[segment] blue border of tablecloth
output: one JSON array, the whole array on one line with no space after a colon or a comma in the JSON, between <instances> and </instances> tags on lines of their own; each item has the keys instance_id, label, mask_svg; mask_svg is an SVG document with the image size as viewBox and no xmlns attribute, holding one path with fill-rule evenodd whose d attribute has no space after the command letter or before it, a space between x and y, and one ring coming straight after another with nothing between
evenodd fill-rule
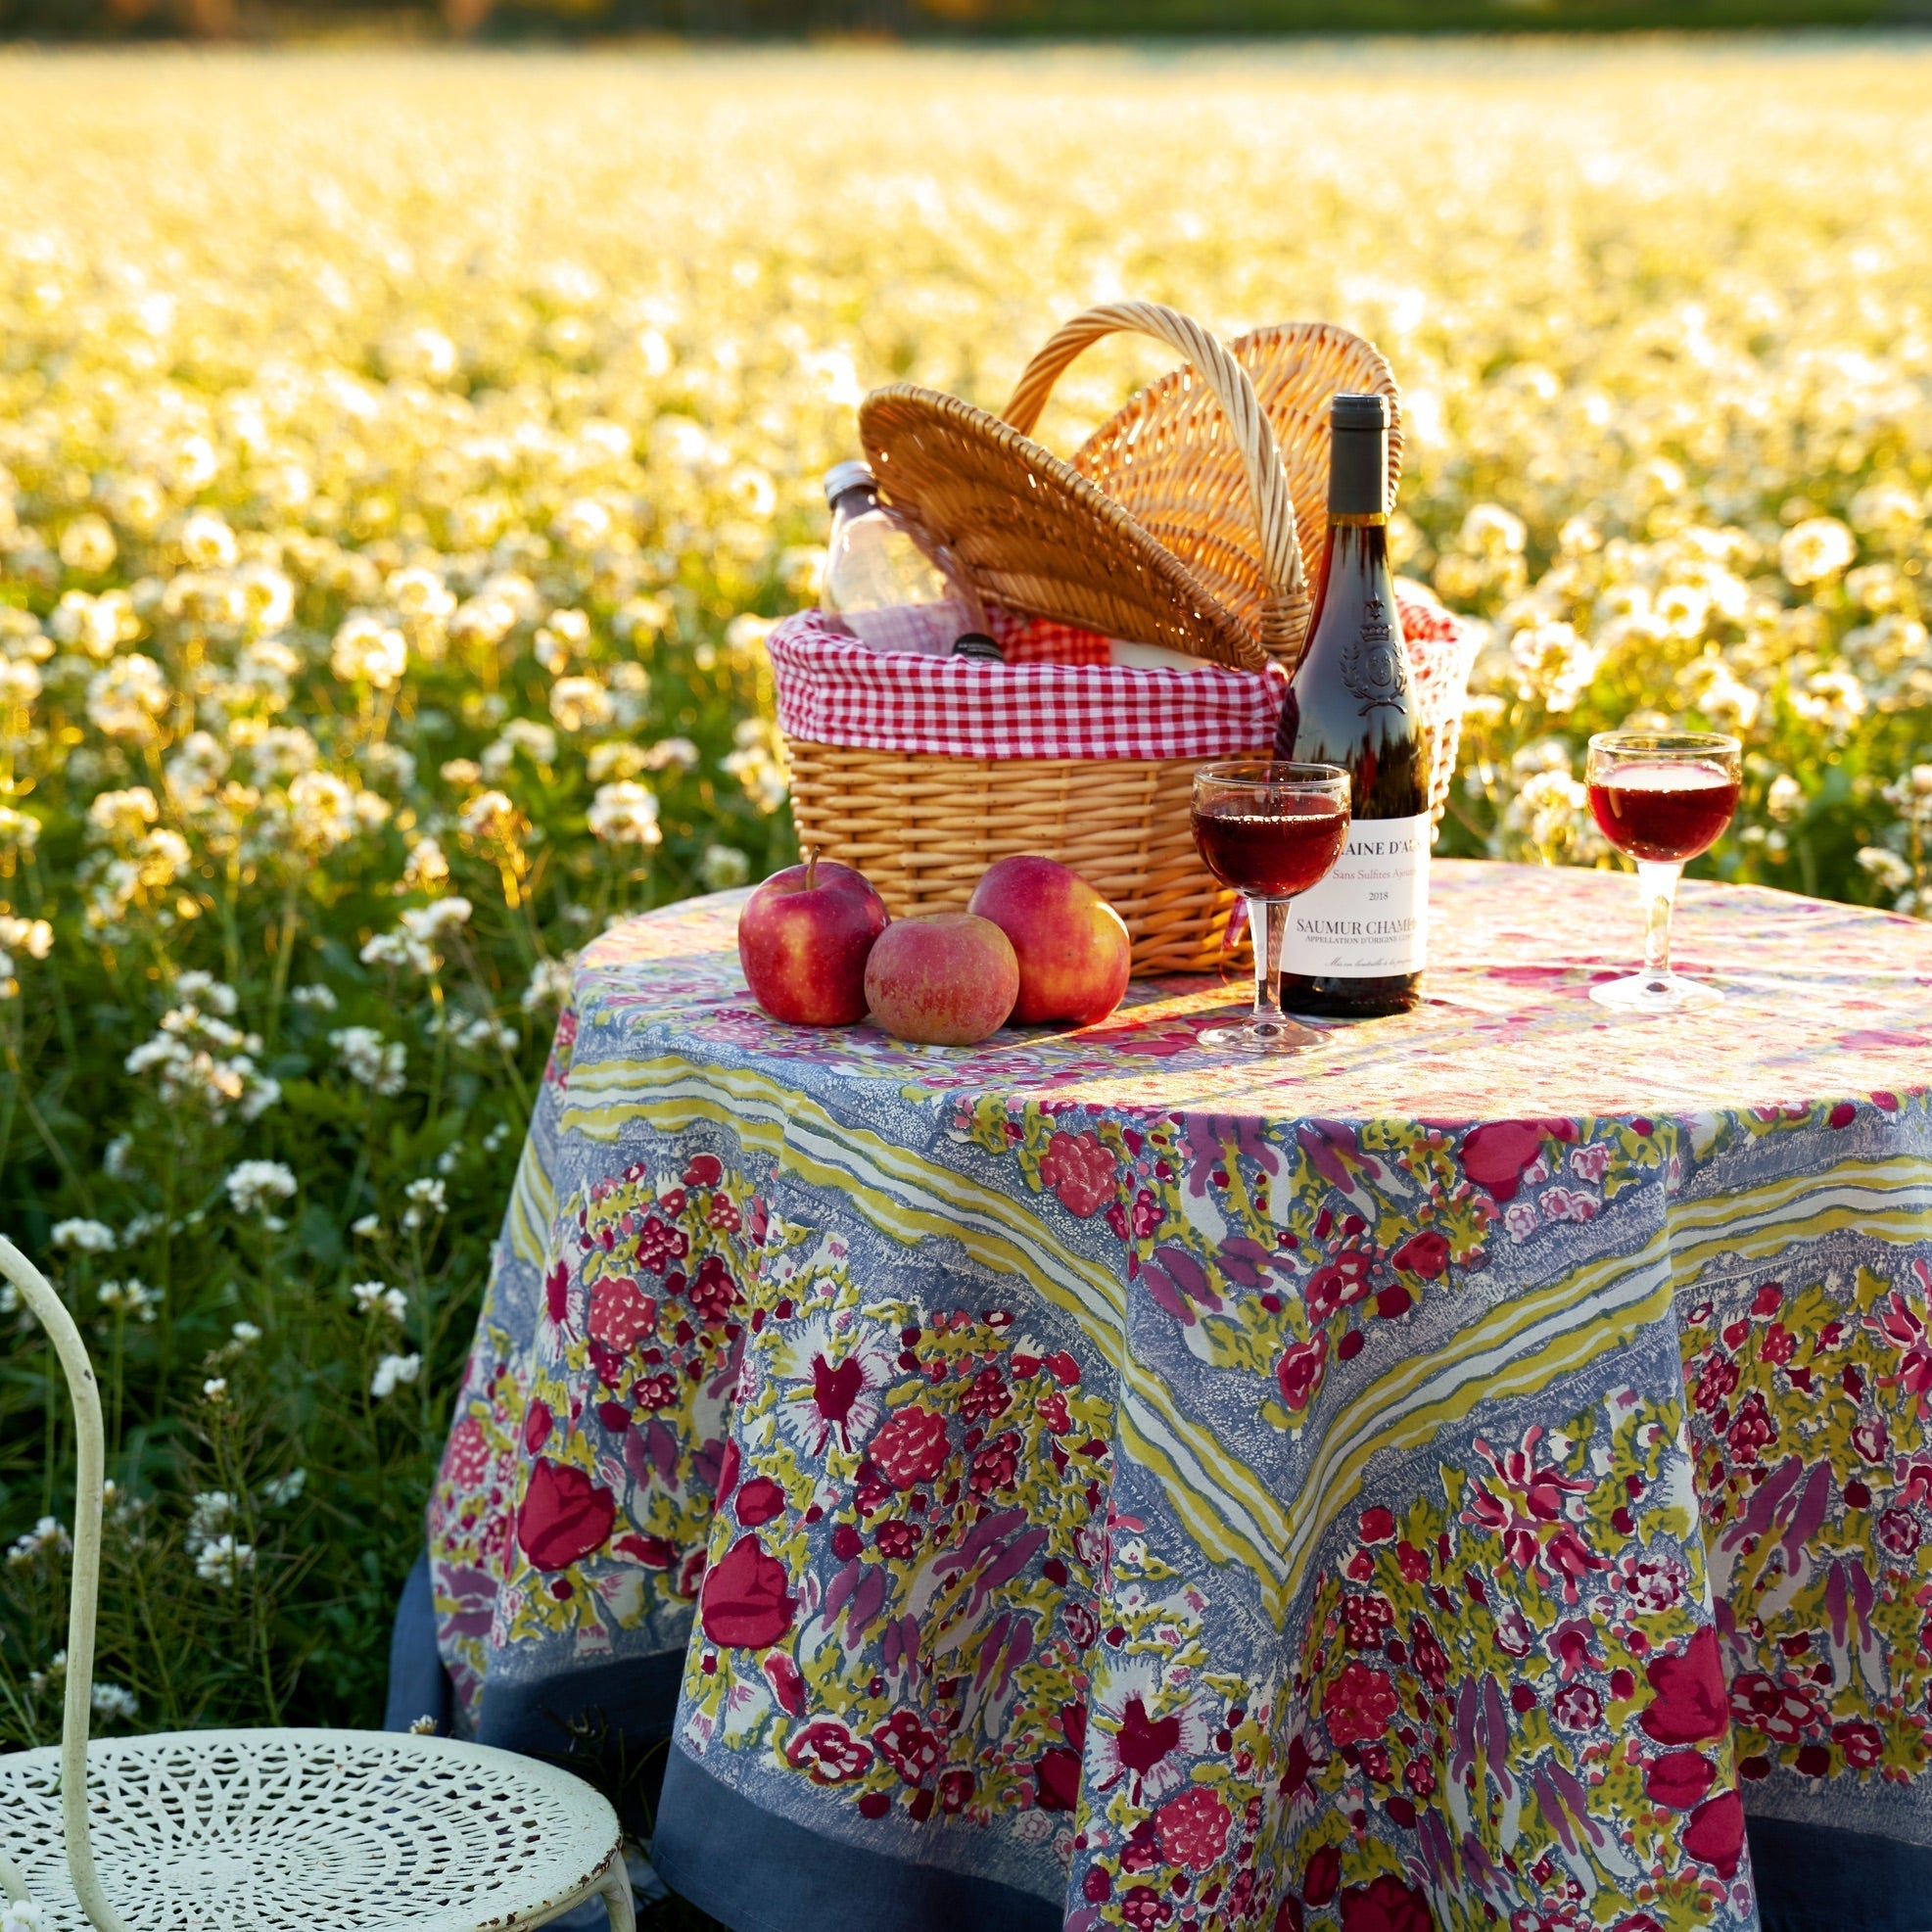
<instances>
[{"instance_id":1,"label":"blue border of tablecloth","mask_svg":"<svg viewBox=\"0 0 1932 1932\"><path fill-rule=\"evenodd\" d=\"M760 1810L709 1776L689 1756L674 1745L668 1762L651 1862L672 1890L736 1932L807 1932L818 1927L851 1932L1060 1932L1063 1904L944 1868L900 1861L821 1836ZM760 1850L756 1861L742 1858L742 1848L755 1842ZM783 1892L773 1891L772 1872L783 1872Z\"/></svg>"},{"instance_id":2,"label":"blue border of tablecloth","mask_svg":"<svg viewBox=\"0 0 1932 1932\"><path fill-rule=\"evenodd\" d=\"M669 1752L651 1861L673 1890L736 1932L1060 1932L1063 1906L996 1883L889 1858L822 1837L752 1806L723 1786L674 1744ZM1932 1849L1865 1833L1768 1817L1746 1819L1764 1932L1932 1932ZM492 1685L479 1727L479 1741L537 1755L554 1755L570 1718L599 1713L614 1733L640 1744L666 1739L674 1720L683 1659L669 1654L577 1671L549 1682ZM451 1688L438 1653L427 1556L413 1566L399 1599L393 1634L385 1728L403 1731L423 1716L434 1716L447 1735L453 1712ZM782 1869L786 1891L774 1897L768 1874ZM761 1857L744 1861L738 1850L755 1841Z\"/></svg>"},{"instance_id":3,"label":"blue border of tablecloth","mask_svg":"<svg viewBox=\"0 0 1932 1932\"><path fill-rule=\"evenodd\" d=\"M1932 1849L1869 1834L1771 1817L1746 1817L1753 1874L1758 1890L1763 1932L1932 1932Z\"/></svg>"},{"instance_id":4,"label":"blue border of tablecloth","mask_svg":"<svg viewBox=\"0 0 1932 1932\"><path fill-rule=\"evenodd\" d=\"M453 1688L440 1657L434 1612L433 1589L427 1551L419 1555L407 1576L399 1598L392 1631L384 1730L404 1733L426 1719L433 1720L437 1735L450 1735L454 1712Z\"/></svg>"}]
</instances>

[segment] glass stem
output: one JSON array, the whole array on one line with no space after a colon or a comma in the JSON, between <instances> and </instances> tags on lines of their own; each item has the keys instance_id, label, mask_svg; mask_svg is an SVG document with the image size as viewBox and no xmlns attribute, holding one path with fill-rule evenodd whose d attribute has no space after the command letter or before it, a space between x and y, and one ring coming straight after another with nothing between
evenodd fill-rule
<instances>
[{"instance_id":1,"label":"glass stem","mask_svg":"<svg viewBox=\"0 0 1932 1932\"><path fill-rule=\"evenodd\" d=\"M1643 901L1645 924L1643 975L1646 980L1668 982L1671 976L1671 932L1675 891L1682 870L1680 862L1637 862L1638 886Z\"/></svg>"},{"instance_id":2,"label":"glass stem","mask_svg":"<svg viewBox=\"0 0 1932 1932\"><path fill-rule=\"evenodd\" d=\"M1248 918L1252 944L1255 981L1254 1019L1275 1018L1280 1014L1280 973L1289 901L1249 897Z\"/></svg>"}]
</instances>

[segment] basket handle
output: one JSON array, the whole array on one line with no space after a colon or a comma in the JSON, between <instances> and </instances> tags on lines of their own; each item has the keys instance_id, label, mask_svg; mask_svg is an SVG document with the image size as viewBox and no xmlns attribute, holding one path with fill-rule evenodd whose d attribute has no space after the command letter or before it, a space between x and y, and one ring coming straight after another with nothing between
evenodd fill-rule
<instances>
[{"instance_id":1,"label":"basket handle","mask_svg":"<svg viewBox=\"0 0 1932 1932\"><path fill-rule=\"evenodd\" d=\"M1262 560L1268 587L1263 605L1261 642L1271 657L1294 660L1304 638L1310 615L1310 598L1297 537L1296 511L1271 426L1246 371L1217 338L1183 313L1158 303L1125 302L1094 307L1068 321L1042 347L1023 371L1004 413L1007 421L1023 435L1030 434L1060 375L1088 346L1114 332L1142 332L1178 351L1217 399L1243 458L1259 525Z\"/></svg>"}]
</instances>

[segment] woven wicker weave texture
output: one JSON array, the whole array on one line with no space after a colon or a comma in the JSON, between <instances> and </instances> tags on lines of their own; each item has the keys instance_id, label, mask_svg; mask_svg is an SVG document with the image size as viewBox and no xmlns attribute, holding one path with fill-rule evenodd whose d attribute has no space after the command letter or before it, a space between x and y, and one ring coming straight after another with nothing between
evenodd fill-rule
<instances>
[{"instance_id":1,"label":"woven wicker weave texture","mask_svg":"<svg viewBox=\"0 0 1932 1932\"><path fill-rule=\"evenodd\" d=\"M1399 392L1386 359L1362 338L1328 324L1290 324L1254 332L1227 348L1189 318L1155 304L1122 303L1090 310L1066 323L1029 362L1001 421L957 400L901 384L874 394L860 412L865 448L892 499L955 555L989 602L1246 668L1299 658L1326 532L1330 399L1339 389L1383 394L1390 402L1389 499L1393 502L1402 450ZM984 867L1010 853L1049 851L1073 868L1117 907L1133 938L1136 974L1207 970L1219 964L1234 898L1210 879L1194 849L1188 804L1196 761L951 760L793 741L791 797L801 841L867 872L895 917L962 908ZM1186 364L1145 391L1063 464L1029 436L1060 374L1090 345L1120 330L1147 333L1180 351ZM1435 651L1418 690L1434 751L1431 806L1439 824L1457 752L1466 653Z\"/></svg>"},{"instance_id":2,"label":"woven wicker weave texture","mask_svg":"<svg viewBox=\"0 0 1932 1932\"><path fill-rule=\"evenodd\" d=\"M901 383L873 393L860 409L860 430L867 453L892 502L960 564L988 602L1244 668L1258 668L1268 655L1293 656L1306 628L1307 585L1294 499L1269 421L1249 378L1226 349L1191 319L1158 305L1126 303L1090 310L1061 329L1028 372L1042 400L1057 373L1088 343L1123 329L1150 335L1178 350L1215 400L1227 432L1215 454L1235 453L1264 585L1250 622L1225 608L1198 575L1113 499L1014 426L956 399ZM1042 372L1049 352L1068 343L1056 365Z\"/></svg>"},{"instance_id":3,"label":"woven wicker weave texture","mask_svg":"<svg viewBox=\"0 0 1932 1932\"><path fill-rule=\"evenodd\" d=\"M1141 393L1076 450L1071 466L1125 508L1142 528L1180 557L1225 608L1262 636L1278 564L1254 521L1248 453L1216 393L1184 365ZM1384 395L1390 410L1387 502L1394 505L1403 460L1401 399L1391 368L1372 343L1329 323L1275 325L1233 340L1226 351L1246 373L1270 425L1289 481L1307 586L1316 588L1326 540L1331 400L1340 391ZM1420 705L1432 746L1431 810L1441 823L1458 752L1467 653L1412 650ZM1031 432L1060 374L1087 346L1113 330L1107 310L1098 310L1070 322L1033 356L1004 412L1015 428ZM1277 653L1292 670L1300 647Z\"/></svg>"},{"instance_id":4,"label":"woven wicker weave texture","mask_svg":"<svg viewBox=\"0 0 1932 1932\"><path fill-rule=\"evenodd\" d=\"M1260 636L1277 568L1251 515L1247 458L1214 393L1183 366L1140 394L1076 450L1071 467L1128 509L1139 525L1181 557L1225 607ZM1290 485L1308 586L1317 586L1326 538L1331 399L1339 391L1384 395L1390 410L1387 501L1393 508L1404 452L1400 397L1390 366L1372 343L1328 323L1274 325L1230 342L1227 352L1246 373L1270 423ZM1427 651L1411 648L1417 696L1432 747L1431 811L1440 825L1458 754L1468 653L1443 651L1432 644ZM1081 316L1041 349L1022 375L1005 413L1016 427L1031 430L1060 372L1105 330ZM1300 645L1282 659L1292 670Z\"/></svg>"},{"instance_id":5,"label":"woven wicker weave texture","mask_svg":"<svg viewBox=\"0 0 1932 1932\"><path fill-rule=\"evenodd\" d=\"M1075 451L1071 467L1123 507L1149 534L1182 559L1224 606L1261 636L1273 565L1255 522L1246 457L1212 390L1183 366L1145 390ZM1330 324L1302 323L1271 327L1236 339L1227 351L1247 373L1271 427L1293 498L1296 533L1310 596L1317 584L1327 529L1330 401L1338 391L1382 394L1391 408L1387 500L1393 507L1403 452L1399 390L1388 363L1371 343ZM1042 350L1020 379L1006 413L1016 428L1032 429L1054 378L1093 336L1070 325ZM1277 652L1292 668L1300 640L1293 653Z\"/></svg>"},{"instance_id":6,"label":"woven wicker weave texture","mask_svg":"<svg viewBox=\"0 0 1932 1932\"><path fill-rule=\"evenodd\" d=\"M929 757L793 741L791 792L800 844L864 871L895 919L964 909L982 872L999 858L1046 851L1073 870L1114 906L1130 930L1136 977L1214 969L1235 899L1208 875L1194 845L1189 808L1197 760L996 760Z\"/></svg>"}]
</instances>

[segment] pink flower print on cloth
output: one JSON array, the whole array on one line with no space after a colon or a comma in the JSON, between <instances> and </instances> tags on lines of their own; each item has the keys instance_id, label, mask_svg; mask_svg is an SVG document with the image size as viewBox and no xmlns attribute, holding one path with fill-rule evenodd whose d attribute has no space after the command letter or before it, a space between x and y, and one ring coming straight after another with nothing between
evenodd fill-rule
<instances>
[{"instance_id":1,"label":"pink flower print on cloth","mask_svg":"<svg viewBox=\"0 0 1932 1932\"><path fill-rule=\"evenodd\" d=\"M1154 1806L1185 1783L1192 1760L1207 1750L1213 1729L1198 1700L1184 1693L1162 1692L1158 1664L1143 1659L1123 1659L1109 1665L1106 1684L1095 1688L1088 1733L1088 1753L1098 1790L1105 1793L1124 1784L1135 1806Z\"/></svg>"},{"instance_id":2,"label":"pink flower print on cloth","mask_svg":"<svg viewBox=\"0 0 1932 1932\"><path fill-rule=\"evenodd\" d=\"M1609 1565L1591 1550L1579 1529L1594 1481L1566 1474L1545 1460L1544 1426L1531 1425L1515 1450L1498 1450L1479 1437L1473 1445L1494 1473L1495 1483L1479 1479L1471 1484L1471 1499L1464 1512L1464 1521L1501 1535L1506 1556L1518 1568L1545 1581L1560 1581L1565 1602L1578 1603L1581 1579Z\"/></svg>"},{"instance_id":3,"label":"pink flower print on cloth","mask_svg":"<svg viewBox=\"0 0 1932 1932\"><path fill-rule=\"evenodd\" d=\"M1233 1814L1209 1788L1195 1785L1165 1802L1155 1814L1155 1822L1162 1850L1170 1861L1196 1871L1205 1870L1221 1859L1226 1850Z\"/></svg>"},{"instance_id":4,"label":"pink flower print on cloth","mask_svg":"<svg viewBox=\"0 0 1932 1932\"><path fill-rule=\"evenodd\" d=\"M1116 1191L1116 1158L1094 1132L1073 1135L1062 1131L1053 1133L1039 1167L1042 1184L1053 1191L1070 1213L1087 1219L1115 1199Z\"/></svg>"},{"instance_id":5,"label":"pink flower print on cloth","mask_svg":"<svg viewBox=\"0 0 1932 1932\"><path fill-rule=\"evenodd\" d=\"M872 1443L872 1459L887 1483L897 1489L911 1489L935 1478L948 1460L948 1434L945 1419L916 1403L898 1411Z\"/></svg>"},{"instance_id":6,"label":"pink flower print on cloth","mask_svg":"<svg viewBox=\"0 0 1932 1932\"><path fill-rule=\"evenodd\" d=\"M1381 1874L1365 1886L1344 1888L1341 1896L1341 1932L1435 1932L1436 1924L1424 1888L1410 1885L1392 1874ZM1559 1921L1543 1921L1553 1925Z\"/></svg>"},{"instance_id":7,"label":"pink flower print on cloth","mask_svg":"<svg viewBox=\"0 0 1932 1932\"><path fill-rule=\"evenodd\" d=\"M517 1521L517 1540L533 1566L545 1572L565 1569L601 1548L612 1530L616 1513L615 1495L578 1468L543 1457L535 1463Z\"/></svg>"},{"instance_id":8,"label":"pink flower print on cloth","mask_svg":"<svg viewBox=\"0 0 1932 1932\"><path fill-rule=\"evenodd\" d=\"M707 1639L721 1646L758 1648L773 1644L791 1627L796 1604L787 1591L787 1574L783 1564L769 1555L755 1534L746 1533L706 1573L700 1599L700 1621Z\"/></svg>"},{"instance_id":9,"label":"pink flower print on cloth","mask_svg":"<svg viewBox=\"0 0 1932 1932\"><path fill-rule=\"evenodd\" d=\"M1897 1386L1914 1399L1921 1420L1932 1410L1932 1340L1919 1314L1896 1288L1886 1302L1864 1318L1864 1326L1882 1335L1898 1352L1895 1370L1880 1379L1886 1387ZM1921 1297L1932 1297L1932 1270L1922 1258L1913 1263Z\"/></svg>"},{"instance_id":10,"label":"pink flower print on cloth","mask_svg":"<svg viewBox=\"0 0 1932 1932\"><path fill-rule=\"evenodd\" d=\"M1399 1699L1390 1673L1351 1659L1326 1695L1323 1714L1332 1743L1338 1748L1350 1744L1380 1739L1397 1710Z\"/></svg>"},{"instance_id":11,"label":"pink flower print on cloth","mask_svg":"<svg viewBox=\"0 0 1932 1932\"><path fill-rule=\"evenodd\" d=\"M1640 1728L1651 1738L1664 1745L1707 1744L1724 1736L1728 1712L1716 1631L1707 1627L1695 1632L1682 1653L1663 1656L1648 1665L1645 1674L1654 1697L1639 1719Z\"/></svg>"},{"instance_id":12,"label":"pink flower print on cloth","mask_svg":"<svg viewBox=\"0 0 1932 1932\"><path fill-rule=\"evenodd\" d=\"M645 1293L635 1279L623 1276L607 1276L597 1282L590 1294L588 1332L592 1339L616 1351L628 1351L644 1336L655 1332L659 1306L655 1297Z\"/></svg>"},{"instance_id":13,"label":"pink flower print on cloth","mask_svg":"<svg viewBox=\"0 0 1932 1932\"><path fill-rule=\"evenodd\" d=\"M889 1331L865 1326L835 1330L832 1315L819 1312L803 1320L772 1351L769 1374L783 1387L777 1419L786 1438L800 1454L823 1458L834 1442L846 1455L861 1453L885 1416L879 1393L896 1378L897 1341Z\"/></svg>"}]
</instances>

